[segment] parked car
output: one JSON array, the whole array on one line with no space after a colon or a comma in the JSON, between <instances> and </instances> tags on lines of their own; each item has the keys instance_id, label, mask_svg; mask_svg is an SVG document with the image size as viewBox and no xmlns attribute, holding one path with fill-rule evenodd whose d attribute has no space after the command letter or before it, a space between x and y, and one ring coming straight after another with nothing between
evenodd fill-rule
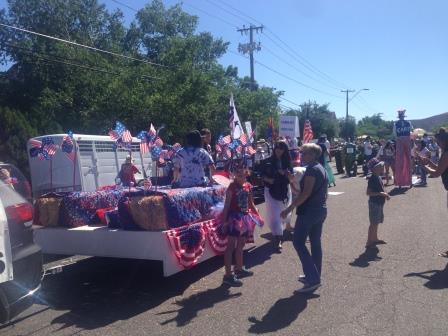
<instances>
[{"instance_id":1,"label":"parked car","mask_svg":"<svg viewBox=\"0 0 448 336\"><path fill-rule=\"evenodd\" d=\"M18 313L23 307L22 303L39 289L42 277L42 254L40 248L33 241L32 221L33 217L33 209L31 201L31 189L27 180L15 166L0 162L0 323L5 323Z\"/></svg>"}]
</instances>

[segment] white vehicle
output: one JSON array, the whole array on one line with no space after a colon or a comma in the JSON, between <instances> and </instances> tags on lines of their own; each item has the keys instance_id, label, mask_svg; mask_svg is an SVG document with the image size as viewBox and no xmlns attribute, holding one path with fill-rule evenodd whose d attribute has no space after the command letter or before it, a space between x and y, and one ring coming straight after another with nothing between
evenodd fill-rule
<instances>
[{"instance_id":1,"label":"white vehicle","mask_svg":"<svg viewBox=\"0 0 448 336\"><path fill-rule=\"evenodd\" d=\"M42 276L42 256L40 248L33 241L32 221L33 215L32 206L30 202L31 192L28 182L14 166L0 162L0 324L8 321L20 311L22 303L35 292L39 289Z\"/></svg>"},{"instance_id":2,"label":"white vehicle","mask_svg":"<svg viewBox=\"0 0 448 336\"><path fill-rule=\"evenodd\" d=\"M34 198L49 192L74 191L93 191L102 186L114 184L121 166L129 152L123 149L116 149L112 140L107 136L99 136L74 134L73 139L76 157L71 161L64 152L59 149L51 160L41 160L37 157L31 157L30 152L33 140L41 141L46 137L51 137L56 145L61 146L65 134L43 136L30 139L28 143L28 151ZM164 275L168 276L183 270L172 251L164 232L140 231L128 231L99 226L83 226L75 228L69 228L60 225L56 227L45 227L35 226L34 239L41 248L43 253L70 256L74 255L154 260L162 261ZM140 152L140 140L135 138L132 144L132 155L139 170L148 176L154 176L149 155L143 157ZM215 256L207 241L204 253L201 258L201 262ZM137 175L136 180L143 180L144 175ZM159 176L164 174L159 172Z\"/></svg>"},{"instance_id":3,"label":"white vehicle","mask_svg":"<svg viewBox=\"0 0 448 336\"><path fill-rule=\"evenodd\" d=\"M28 141L28 154L31 173L31 179L33 190L33 196L37 197L43 194L54 191L94 191L101 186L114 185L122 164L124 163L129 151L125 149L115 147L115 142L108 136L73 134L73 140L74 157L72 161L67 154L61 150L57 150L54 156L49 160L41 160L37 157L31 157L30 150L33 146L33 140L41 141L47 137L51 137L56 145L61 147L65 134L55 134L33 138ZM136 174L136 180L140 181L148 176L152 176L151 169L153 168L151 159L148 155L142 156L140 150L140 139L134 138L131 146L134 163L138 168L142 174Z\"/></svg>"}]
</instances>

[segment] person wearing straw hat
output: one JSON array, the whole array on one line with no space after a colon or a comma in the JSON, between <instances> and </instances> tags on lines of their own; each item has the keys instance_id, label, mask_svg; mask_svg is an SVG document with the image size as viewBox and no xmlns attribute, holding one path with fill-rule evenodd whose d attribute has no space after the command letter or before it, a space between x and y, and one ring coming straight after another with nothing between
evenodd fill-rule
<instances>
[{"instance_id":1,"label":"person wearing straw hat","mask_svg":"<svg viewBox=\"0 0 448 336\"><path fill-rule=\"evenodd\" d=\"M405 109L401 109L397 111L399 120L394 123L394 134L396 138L396 149L395 172L394 180L395 184L398 188L407 187L412 187L412 175L411 170L412 166L411 159L411 133L413 129L412 125L409 121L405 120Z\"/></svg>"}]
</instances>

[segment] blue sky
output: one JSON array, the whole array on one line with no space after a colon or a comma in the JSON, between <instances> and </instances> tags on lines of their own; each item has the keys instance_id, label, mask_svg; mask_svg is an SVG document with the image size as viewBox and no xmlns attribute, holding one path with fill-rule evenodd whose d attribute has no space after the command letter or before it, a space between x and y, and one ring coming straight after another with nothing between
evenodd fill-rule
<instances>
[{"instance_id":1,"label":"blue sky","mask_svg":"<svg viewBox=\"0 0 448 336\"><path fill-rule=\"evenodd\" d=\"M284 97L290 101L283 101L281 105L293 107L305 101L314 100L319 104L330 103L330 108L340 117L345 116L345 94L339 90L369 88L369 91L362 91L349 104L349 114L358 118L382 112L385 119L395 119L397 108L406 107L409 119L419 119L448 111L447 81L448 77L448 27L446 20L448 1L440 0L417 1L413 0L378 0L374 1L360 0L279 0L275 1L249 0L183 0L184 10L199 17L199 31L209 31L215 36L230 42L229 52L219 61L226 66L230 64L238 67L240 75L249 75L249 60L235 54L239 43L247 42L248 36L242 36L235 30L245 25L262 23L266 28L263 33L255 36L256 41L261 42L262 50L255 54L255 60L284 75L280 75L259 64L255 64L255 78L261 84L285 91ZM149 1L143 0L100 0L111 9L119 8L124 12L126 23L133 21L135 12L117 2L123 3L133 8L140 9ZM174 0L164 0L167 7L179 2ZM6 1L0 0L0 6L4 6Z\"/></svg>"}]
</instances>

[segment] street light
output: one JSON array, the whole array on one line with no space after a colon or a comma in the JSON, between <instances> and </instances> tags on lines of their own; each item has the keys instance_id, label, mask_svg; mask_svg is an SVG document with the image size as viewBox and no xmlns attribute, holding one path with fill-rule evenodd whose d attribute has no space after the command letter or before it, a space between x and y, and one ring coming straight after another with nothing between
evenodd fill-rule
<instances>
[{"instance_id":1,"label":"street light","mask_svg":"<svg viewBox=\"0 0 448 336\"><path fill-rule=\"evenodd\" d=\"M354 92L356 91L354 90L341 90L341 92L345 92L346 94L346 123L348 123L348 103L352 100L362 91L367 91L370 89L366 88L362 88L364 89L359 89L349 100L349 93Z\"/></svg>"},{"instance_id":2,"label":"street light","mask_svg":"<svg viewBox=\"0 0 448 336\"><path fill-rule=\"evenodd\" d=\"M349 100L349 93L354 92L355 92L355 90L351 90L345 89L347 90L341 90L341 92L345 92L346 94L346 117L345 124L346 130L347 132L348 122L348 116L349 118L348 111L348 103L354 98L362 91L367 91L370 89L366 88L362 88L364 89L359 89Z\"/></svg>"}]
</instances>

